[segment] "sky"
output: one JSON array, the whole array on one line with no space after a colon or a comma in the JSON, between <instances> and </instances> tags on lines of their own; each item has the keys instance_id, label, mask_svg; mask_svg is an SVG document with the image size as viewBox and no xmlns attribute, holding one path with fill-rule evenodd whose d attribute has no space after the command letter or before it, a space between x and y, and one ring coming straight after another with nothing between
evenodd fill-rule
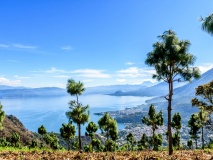
<instances>
[{"instance_id":1,"label":"sky","mask_svg":"<svg viewBox=\"0 0 213 160\"><path fill-rule=\"evenodd\" d=\"M170 29L175 31L180 40L189 40L191 44L189 52L196 56L196 61L195 66L199 67L202 73L213 67L213 37L201 29L200 16L205 17L213 12L213 0L207 0L203 1L199 0L150 0L146 1L140 0L36 0L0 0L0 85L20 86L31 87L66 87L67 80L71 78L77 81L81 81L87 87L103 85L124 84L139 84L147 80L155 82L151 77L155 70L147 66L144 62L148 53L152 51L152 45L159 40L157 36Z\"/></svg>"}]
</instances>

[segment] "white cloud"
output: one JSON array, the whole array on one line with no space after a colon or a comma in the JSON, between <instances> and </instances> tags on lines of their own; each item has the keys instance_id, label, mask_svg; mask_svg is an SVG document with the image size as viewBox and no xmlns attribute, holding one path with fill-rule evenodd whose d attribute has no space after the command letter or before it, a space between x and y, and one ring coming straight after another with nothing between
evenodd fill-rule
<instances>
[{"instance_id":1,"label":"white cloud","mask_svg":"<svg viewBox=\"0 0 213 160\"><path fill-rule=\"evenodd\" d=\"M38 47L36 46L25 45L19 44L13 44L13 47L21 49L36 49Z\"/></svg>"},{"instance_id":2,"label":"white cloud","mask_svg":"<svg viewBox=\"0 0 213 160\"><path fill-rule=\"evenodd\" d=\"M71 72L77 74L77 76L89 78L108 78L112 77L108 74L103 73L104 71L105 70L101 70L87 69L82 69L78 70L75 70Z\"/></svg>"},{"instance_id":3,"label":"white cloud","mask_svg":"<svg viewBox=\"0 0 213 160\"><path fill-rule=\"evenodd\" d=\"M127 62L126 65L133 65L135 63L131 62Z\"/></svg>"},{"instance_id":4,"label":"white cloud","mask_svg":"<svg viewBox=\"0 0 213 160\"><path fill-rule=\"evenodd\" d=\"M0 44L0 48L9 48L9 45L4 44Z\"/></svg>"},{"instance_id":5,"label":"white cloud","mask_svg":"<svg viewBox=\"0 0 213 160\"><path fill-rule=\"evenodd\" d=\"M198 66L196 66L200 69L201 73L203 73L213 68L213 63L205 63L203 64Z\"/></svg>"},{"instance_id":6,"label":"white cloud","mask_svg":"<svg viewBox=\"0 0 213 160\"><path fill-rule=\"evenodd\" d=\"M61 49L64 50L68 51L74 49L70 46L62 46Z\"/></svg>"},{"instance_id":7,"label":"white cloud","mask_svg":"<svg viewBox=\"0 0 213 160\"><path fill-rule=\"evenodd\" d=\"M153 69L146 69L145 68L144 73L152 74L151 75L156 73L157 72Z\"/></svg>"},{"instance_id":8,"label":"white cloud","mask_svg":"<svg viewBox=\"0 0 213 160\"><path fill-rule=\"evenodd\" d=\"M51 68L47 70L43 70L31 71L29 71L35 73L52 74L52 77L59 78L64 78L77 77L75 76L79 77L90 78L88 79L93 78L108 78L112 77L108 74L104 73L106 71L102 70L89 69L85 69L71 70L72 71L58 69L54 67Z\"/></svg>"},{"instance_id":9,"label":"white cloud","mask_svg":"<svg viewBox=\"0 0 213 160\"><path fill-rule=\"evenodd\" d=\"M89 79L85 79L81 81L85 83L89 82L93 82L95 80Z\"/></svg>"},{"instance_id":10,"label":"white cloud","mask_svg":"<svg viewBox=\"0 0 213 160\"><path fill-rule=\"evenodd\" d=\"M53 73L51 74L58 73L68 73L68 71L57 69L54 67L51 68L47 70L43 70L31 71L29 72L43 73Z\"/></svg>"},{"instance_id":11,"label":"white cloud","mask_svg":"<svg viewBox=\"0 0 213 160\"><path fill-rule=\"evenodd\" d=\"M118 76L121 77L128 77L132 78L141 77L142 75L142 73L140 73L140 69L136 67L132 67L122 70L116 72L118 72Z\"/></svg>"},{"instance_id":12,"label":"white cloud","mask_svg":"<svg viewBox=\"0 0 213 160\"><path fill-rule=\"evenodd\" d=\"M140 84L144 82L145 81L157 82L155 81L157 80L152 79L152 75L156 72L155 71L154 69L145 67L146 68L131 67L121 70L117 71L117 76L116 74L117 78L116 81L121 82L121 83L124 82L127 84Z\"/></svg>"},{"instance_id":13,"label":"white cloud","mask_svg":"<svg viewBox=\"0 0 213 160\"><path fill-rule=\"evenodd\" d=\"M27 77L15 75L14 78L21 79L27 79L31 77Z\"/></svg>"},{"instance_id":14,"label":"white cloud","mask_svg":"<svg viewBox=\"0 0 213 160\"><path fill-rule=\"evenodd\" d=\"M0 84L2 85L6 85L15 86L20 85L21 81L19 80L10 80L3 77L0 77Z\"/></svg>"},{"instance_id":15,"label":"white cloud","mask_svg":"<svg viewBox=\"0 0 213 160\"><path fill-rule=\"evenodd\" d=\"M6 61L8 62L20 62L17 60L10 59L8 60Z\"/></svg>"},{"instance_id":16,"label":"white cloud","mask_svg":"<svg viewBox=\"0 0 213 160\"><path fill-rule=\"evenodd\" d=\"M144 68L133 67L129 67L129 68L123 70L117 71L119 77L125 77L134 78L145 77L149 77L149 76L151 77L153 73L154 75L155 71L156 70Z\"/></svg>"},{"instance_id":17,"label":"white cloud","mask_svg":"<svg viewBox=\"0 0 213 160\"><path fill-rule=\"evenodd\" d=\"M56 78L68 79L70 77L66 75L56 75L51 77Z\"/></svg>"},{"instance_id":18,"label":"white cloud","mask_svg":"<svg viewBox=\"0 0 213 160\"><path fill-rule=\"evenodd\" d=\"M126 79L116 79L116 81L121 82L121 83L126 82Z\"/></svg>"}]
</instances>

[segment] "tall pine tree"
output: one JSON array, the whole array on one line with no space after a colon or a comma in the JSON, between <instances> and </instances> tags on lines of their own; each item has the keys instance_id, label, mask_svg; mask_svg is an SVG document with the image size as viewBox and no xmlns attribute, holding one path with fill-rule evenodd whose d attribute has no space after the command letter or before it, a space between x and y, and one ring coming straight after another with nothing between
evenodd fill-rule
<instances>
[{"instance_id":1,"label":"tall pine tree","mask_svg":"<svg viewBox=\"0 0 213 160\"><path fill-rule=\"evenodd\" d=\"M156 72L152 77L158 80L162 80L168 83L168 95L164 97L168 102L168 129L169 151L169 155L172 155L173 152L172 143L171 116L172 105L173 89L173 84L175 81L180 82L183 80L186 81L190 81L192 77L193 78L199 78L200 76L199 70L196 68L189 67L194 64L195 58L192 54L188 53L188 51L190 43L189 41L179 40L174 31L170 30L169 30L162 33L164 34L157 37L161 40L153 44L153 51L148 53L147 56L145 63L150 66L155 68Z\"/></svg>"},{"instance_id":2,"label":"tall pine tree","mask_svg":"<svg viewBox=\"0 0 213 160\"><path fill-rule=\"evenodd\" d=\"M78 96L82 94L85 89L83 83L79 82L75 82L73 79L69 79L67 85L67 92L72 96L76 96L76 101L70 101L70 107L71 111L66 112L66 116L67 116L70 122L72 121L76 123L78 128L78 134L79 150L82 150L81 135L81 125L87 123L89 119L89 113L88 109L89 107L88 105L84 106L80 103L79 102L79 98Z\"/></svg>"}]
</instances>

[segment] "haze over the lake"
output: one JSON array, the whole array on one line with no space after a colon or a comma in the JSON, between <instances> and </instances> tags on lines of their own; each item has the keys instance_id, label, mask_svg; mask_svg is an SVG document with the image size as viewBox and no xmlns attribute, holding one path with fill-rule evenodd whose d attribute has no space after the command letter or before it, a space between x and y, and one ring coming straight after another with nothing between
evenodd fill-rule
<instances>
[{"instance_id":1,"label":"haze over the lake","mask_svg":"<svg viewBox=\"0 0 213 160\"><path fill-rule=\"evenodd\" d=\"M54 132L59 133L59 129L61 128L62 123L67 123L69 119L65 116L65 112L69 111L69 103L70 99L75 99L74 97L66 96L60 96L54 97L38 97L24 98L2 99L1 101L4 106L4 110L8 115L12 114L19 118L19 119L24 125L28 130L36 132L41 125L44 125L49 132L53 131ZM92 121L97 123L101 116L94 115L94 113L98 113L102 112L119 110L124 109L128 107L135 107L139 105L144 104L146 99L151 99L151 97L135 97L131 96L125 97L121 97L93 94L95 95L86 95L79 97L79 98L84 105L90 105L89 111L90 109L90 117L89 122ZM82 128L82 134L84 134L86 130L87 122ZM118 129L124 129L124 124L118 124Z\"/></svg>"}]
</instances>

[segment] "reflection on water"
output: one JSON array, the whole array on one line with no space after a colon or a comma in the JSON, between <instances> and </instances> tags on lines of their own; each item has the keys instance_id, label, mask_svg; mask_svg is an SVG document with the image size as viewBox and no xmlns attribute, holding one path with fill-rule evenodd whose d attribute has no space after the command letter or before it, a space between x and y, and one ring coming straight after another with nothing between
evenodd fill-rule
<instances>
[{"instance_id":1,"label":"reflection on water","mask_svg":"<svg viewBox=\"0 0 213 160\"><path fill-rule=\"evenodd\" d=\"M1 102L3 106L3 110L5 111L7 115L13 114L24 124L27 129L32 131L37 132L37 128L42 125L44 125L48 132L54 131L55 132L59 132L60 126L61 128L62 123L67 123L68 121L67 117L65 116L65 112L69 110L69 106L68 102L75 99L75 97L67 96L61 97L47 97L43 98L39 97L31 98L9 99L2 99ZM93 113L100 112L112 111L117 110L124 109L127 107L134 107L138 105L143 104L146 100L150 98L146 97L141 97L125 96L121 97L104 95L84 95L79 97L79 101L84 105L90 105L90 120L97 124L98 118L99 120L101 116L93 115ZM118 124L118 129L124 129L124 124ZM82 129L82 136L85 132L86 123Z\"/></svg>"}]
</instances>

